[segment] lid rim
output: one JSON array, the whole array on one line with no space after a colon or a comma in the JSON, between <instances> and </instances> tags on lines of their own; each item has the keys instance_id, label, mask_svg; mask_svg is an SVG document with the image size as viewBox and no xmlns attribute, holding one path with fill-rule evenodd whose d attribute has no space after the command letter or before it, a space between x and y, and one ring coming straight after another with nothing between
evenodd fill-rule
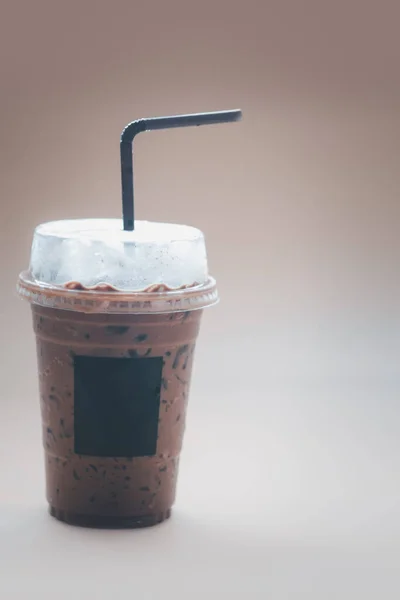
<instances>
[{"instance_id":1,"label":"lid rim","mask_svg":"<svg viewBox=\"0 0 400 600\"><path fill-rule=\"evenodd\" d=\"M215 279L210 276L207 281L203 284L187 288L156 292L136 291L110 291L70 289L43 283L33 279L28 271L24 271L20 274L17 286L17 291L20 296L31 303L58 309L89 313L140 314L159 314L203 309L219 302Z\"/></svg>"}]
</instances>

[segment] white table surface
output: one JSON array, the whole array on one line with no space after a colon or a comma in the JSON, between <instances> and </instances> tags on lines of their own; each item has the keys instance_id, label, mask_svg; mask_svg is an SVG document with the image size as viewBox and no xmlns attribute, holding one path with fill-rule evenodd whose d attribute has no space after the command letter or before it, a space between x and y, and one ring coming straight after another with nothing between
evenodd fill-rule
<instances>
[{"instance_id":1,"label":"white table surface","mask_svg":"<svg viewBox=\"0 0 400 600\"><path fill-rule=\"evenodd\" d=\"M201 399L208 386L194 385L180 473L178 498L172 519L148 530L102 531L67 526L49 517L46 511L38 413L35 401L24 416L15 401L1 407L2 469L0 519L0 598L54 599L79 598L257 599L358 600L396 600L400 593L400 515L397 388L382 381L366 384L302 382L267 385L257 414L252 414L252 395L261 390L238 389L228 417L224 411L230 402L222 390L203 404Z\"/></svg>"}]
</instances>

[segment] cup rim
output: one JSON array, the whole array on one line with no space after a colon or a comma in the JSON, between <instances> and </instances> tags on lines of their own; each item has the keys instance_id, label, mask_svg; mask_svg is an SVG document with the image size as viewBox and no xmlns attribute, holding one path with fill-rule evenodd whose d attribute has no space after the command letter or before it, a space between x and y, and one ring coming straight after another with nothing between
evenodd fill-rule
<instances>
[{"instance_id":1,"label":"cup rim","mask_svg":"<svg viewBox=\"0 0 400 600\"><path fill-rule=\"evenodd\" d=\"M219 300L215 279L211 275L205 283L187 288L153 292L143 291L108 291L89 289L71 289L60 286L56 286L35 280L28 271L22 271L17 282L17 291L20 296L32 304L58 309L89 313L136 314L160 314L203 309L216 304Z\"/></svg>"}]
</instances>

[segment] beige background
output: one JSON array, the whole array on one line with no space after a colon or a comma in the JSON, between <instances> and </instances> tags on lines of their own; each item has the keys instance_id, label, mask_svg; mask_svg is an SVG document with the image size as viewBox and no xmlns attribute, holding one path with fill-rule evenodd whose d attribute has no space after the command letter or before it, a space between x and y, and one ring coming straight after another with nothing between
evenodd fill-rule
<instances>
[{"instance_id":1,"label":"beige background","mask_svg":"<svg viewBox=\"0 0 400 600\"><path fill-rule=\"evenodd\" d=\"M226 598L275 598L397 598L400 587L395 571L399 534L399 374L400 150L399 4L395 1L283 2L224 0L149 2L3 0L0 27L0 183L2 291L1 315L2 393L0 400L2 474L0 486L0 549L4 570L0 585L3 596L27 597L24 586L34 586L46 598L44 579L56 585L67 568L98 598L111 591L117 579L121 595L132 588L130 555L139 569L144 598L165 589L161 575L149 592L145 581L153 563L171 586L182 577L177 597L201 597L212 590ZM218 280L222 303L206 313L198 349L176 519L152 532L105 535L68 529L45 518L34 344L28 306L17 300L13 290L18 272L27 266L33 227L42 221L63 218L120 215L119 135L126 122L140 117L240 107L245 114L242 124L141 134L135 148L137 217L194 224L206 232L211 270ZM92 582L103 561L115 565L100 585ZM63 548L59 564L54 556L54 548ZM20 568L25 577L14 578Z\"/></svg>"}]
</instances>

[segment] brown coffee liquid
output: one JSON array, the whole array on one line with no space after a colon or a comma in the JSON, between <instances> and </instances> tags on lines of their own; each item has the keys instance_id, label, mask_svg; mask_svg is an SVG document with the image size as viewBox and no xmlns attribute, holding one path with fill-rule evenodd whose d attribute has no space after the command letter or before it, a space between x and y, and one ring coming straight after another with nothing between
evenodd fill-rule
<instances>
[{"instance_id":1,"label":"brown coffee liquid","mask_svg":"<svg viewBox=\"0 0 400 600\"><path fill-rule=\"evenodd\" d=\"M46 465L47 497L52 515L61 520L76 524L101 527L138 527L156 524L169 516L175 497L179 456L182 444L193 357L202 311L181 312L163 315L135 315L87 314L32 305L34 327L37 344L41 407Z\"/></svg>"}]
</instances>

